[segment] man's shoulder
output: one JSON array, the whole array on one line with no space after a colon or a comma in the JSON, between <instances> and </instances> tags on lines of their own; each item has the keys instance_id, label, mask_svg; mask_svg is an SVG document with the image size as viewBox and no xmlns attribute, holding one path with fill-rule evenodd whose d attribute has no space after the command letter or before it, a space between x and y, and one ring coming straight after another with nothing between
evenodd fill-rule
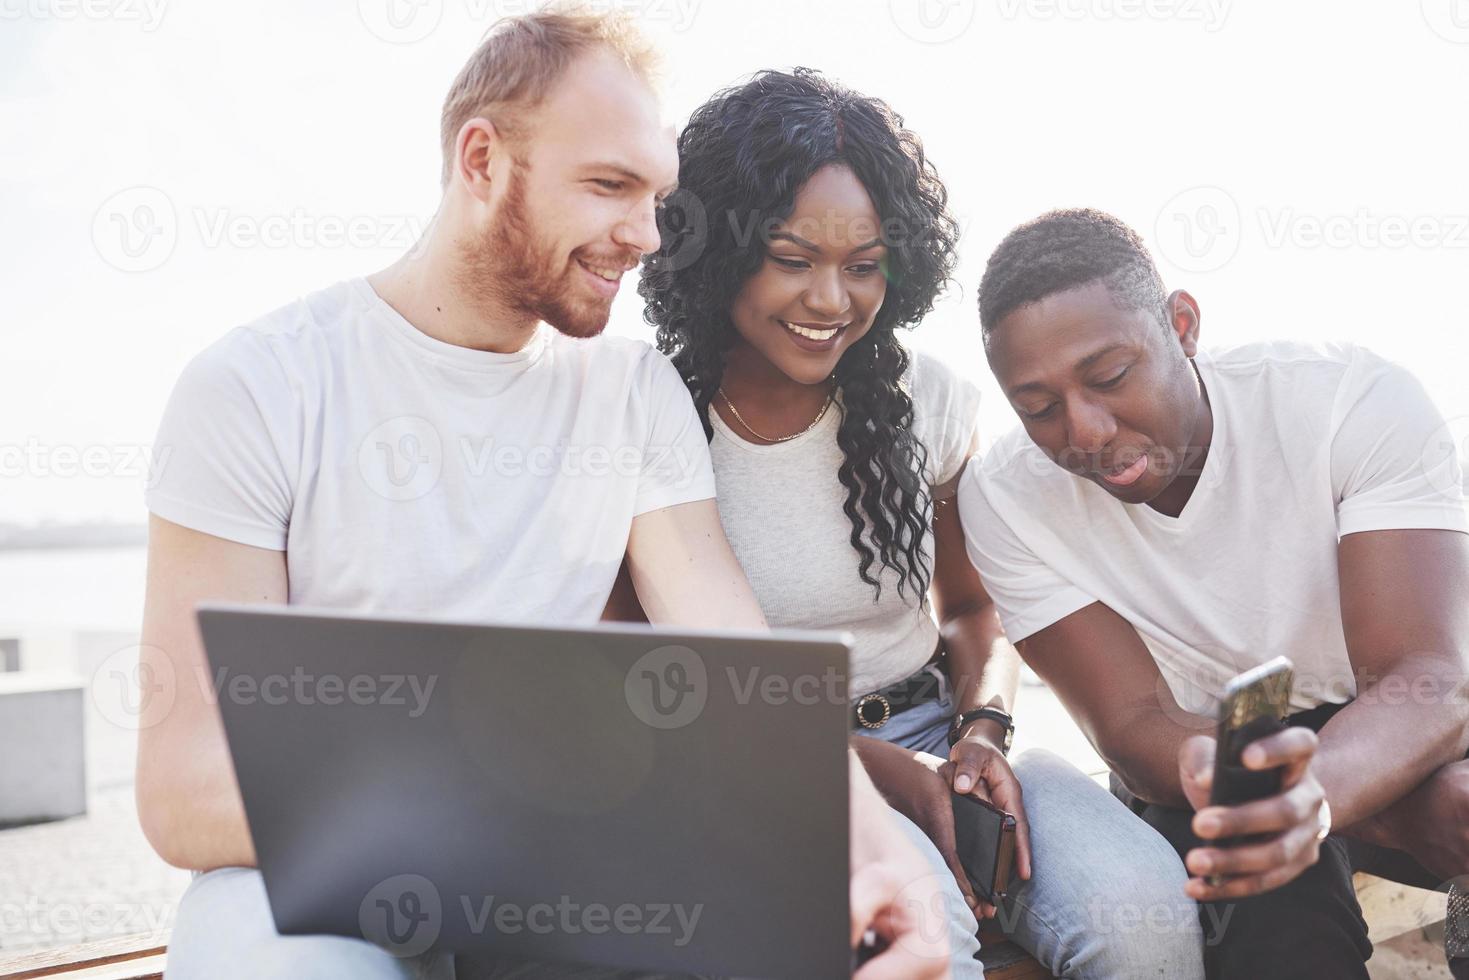
<instances>
[{"instance_id":1,"label":"man's shoulder","mask_svg":"<svg viewBox=\"0 0 1469 980\"><path fill-rule=\"evenodd\" d=\"M1266 341L1202 351L1206 383L1212 380L1222 384L1224 398L1232 391L1237 409L1247 415L1263 413L1274 417L1284 405L1290 405L1290 417L1314 433L1320 426L1335 426L1344 407L1385 379L1391 383L1416 384L1408 370L1368 348L1347 342Z\"/></svg>"},{"instance_id":2,"label":"man's shoulder","mask_svg":"<svg viewBox=\"0 0 1469 980\"><path fill-rule=\"evenodd\" d=\"M1367 348L1349 342L1335 341L1264 340L1225 346L1202 348L1200 357L1214 370L1223 376L1272 377L1291 382L1314 377L1325 379L1339 379L1352 369L1365 364L1388 363Z\"/></svg>"},{"instance_id":3,"label":"man's shoulder","mask_svg":"<svg viewBox=\"0 0 1469 980\"><path fill-rule=\"evenodd\" d=\"M961 495L982 500L986 508L1005 520L1022 519L1025 514L1057 513L1079 503L1083 481L1063 469L1032 441L1022 426L1016 425L995 441L967 467L961 486Z\"/></svg>"},{"instance_id":4,"label":"man's shoulder","mask_svg":"<svg viewBox=\"0 0 1469 980\"><path fill-rule=\"evenodd\" d=\"M313 347L330 343L333 335L342 331L351 318L348 314L353 300L351 282L342 282L300 297L230 330L205 348L194 360L197 365L218 370L249 371L273 368L279 372Z\"/></svg>"}]
</instances>

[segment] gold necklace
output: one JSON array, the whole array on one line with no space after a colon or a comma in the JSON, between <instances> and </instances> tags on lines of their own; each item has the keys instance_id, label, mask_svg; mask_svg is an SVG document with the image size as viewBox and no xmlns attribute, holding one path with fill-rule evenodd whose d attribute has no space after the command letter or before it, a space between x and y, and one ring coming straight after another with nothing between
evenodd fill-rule
<instances>
[{"instance_id":1,"label":"gold necklace","mask_svg":"<svg viewBox=\"0 0 1469 980\"><path fill-rule=\"evenodd\" d=\"M753 429L740 414L721 385L717 392L734 417L745 430L759 439L771 443L781 443L793 440L805 434L813 429L821 422L834 400L834 394L830 393L819 412L810 424L800 431L792 434L780 437L770 437L762 434Z\"/></svg>"}]
</instances>

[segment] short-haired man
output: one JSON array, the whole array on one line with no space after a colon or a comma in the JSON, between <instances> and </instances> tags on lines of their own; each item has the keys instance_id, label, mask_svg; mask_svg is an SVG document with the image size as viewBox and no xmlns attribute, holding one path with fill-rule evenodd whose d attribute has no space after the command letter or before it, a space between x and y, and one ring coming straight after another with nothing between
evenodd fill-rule
<instances>
[{"instance_id":1,"label":"short-haired man","mask_svg":"<svg viewBox=\"0 0 1469 980\"><path fill-rule=\"evenodd\" d=\"M1405 872L1430 886L1469 871L1469 733L1466 668L1469 654L1469 508L1442 418L1411 374L1358 347L1263 343L1210 352L1199 348L1200 305L1184 291L1168 292L1138 236L1115 218L1090 209L1047 213L1010 233L990 258L979 293L988 363L1023 424L969 471L959 497L970 553L1024 658L1060 695L1146 819L1186 857L1190 894L1205 904L1206 966L1213 977L1363 977L1371 948L1352 887L1352 865ZM1207 736L1225 679L1282 653L1295 661L1292 727L1245 753L1247 766L1285 769L1281 794L1236 807L1207 806L1214 743ZM1217 841L1243 833L1260 839L1229 848Z\"/></svg>"},{"instance_id":2,"label":"short-haired man","mask_svg":"<svg viewBox=\"0 0 1469 980\"><path fill-rule=\"evenodd\" d=\"M621 278L660 243L654 213L677 176L676 146L648 80L650 49L622 19L563 9L502 21L466 65L445 102L443 202L421 246L381 273L331 286L229 334L190 363L173 393L158 439L171 448L170 467L147 496L151 517L143 658L155 671L193 679L203 664L193 608L205 599L281 603L491 619L590 622L599 618L625 553L642 603L655 623L763 629L763 617L720 527L706 442L687 391L670 364L645 343L599 337ZM183 900L171 942L169 977L395 978L454 975L450 956L398 958L364 941L335 937L278 937L273 929L217 711L197 685L180 682L170 711L141 733L137 784L141 822L156 851L172 864L200 871ZM900 826L851 759L854 937L872 924L889 945L869 966L884 976L948 976L947 949L972 956L974 922L939 858L916 828ZM919 928L945 880L952 932Z\"/></svg>"}]
</instances>

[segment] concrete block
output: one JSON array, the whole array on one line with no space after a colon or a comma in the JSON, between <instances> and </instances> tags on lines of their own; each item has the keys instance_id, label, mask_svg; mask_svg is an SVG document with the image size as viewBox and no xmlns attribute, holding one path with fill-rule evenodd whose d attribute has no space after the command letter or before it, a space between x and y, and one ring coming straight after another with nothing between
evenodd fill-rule
<instances>
[{"instance_id":1,"label":"concrete block","mask_svg":"<svg viewBox=\"0 0 1469 980\"><path fill-rule=\"evenodd\" d=\"M86 813L86 758L84 732L85 685L78 678L15 673L0 674L0 826L55 820Z\"/></svg>"}]
</instances>

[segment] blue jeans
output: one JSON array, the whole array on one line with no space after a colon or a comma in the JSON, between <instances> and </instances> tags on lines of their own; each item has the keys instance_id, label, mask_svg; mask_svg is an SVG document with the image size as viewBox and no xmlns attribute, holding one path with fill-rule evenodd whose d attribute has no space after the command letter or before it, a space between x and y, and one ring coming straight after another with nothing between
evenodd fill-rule
<instances>
[{"instance_id":1,"label":"blue jeans","mask_svg":"<svg viewBox=\"0 0 1469 980\"><path fill-rule=\"evenodd\" d=\"M1024 807L1030 829L1033 874L1029 881L1012 880L1012 891L997 911L1002 929L1056 976L1078 980L1128 980L1140 977L1197 980L1204 978L1202 932L1195 902L1183 892L1188 876L1178 855L1163 837L1139 819L1103 787L1053 753L1034 749L1011 761L1022 787ZM947 731L954 709L947 694L940 700L922 704L892 717L882 728L857 732L944 758L948 757Z\"/></svg>"}]
</instances>

